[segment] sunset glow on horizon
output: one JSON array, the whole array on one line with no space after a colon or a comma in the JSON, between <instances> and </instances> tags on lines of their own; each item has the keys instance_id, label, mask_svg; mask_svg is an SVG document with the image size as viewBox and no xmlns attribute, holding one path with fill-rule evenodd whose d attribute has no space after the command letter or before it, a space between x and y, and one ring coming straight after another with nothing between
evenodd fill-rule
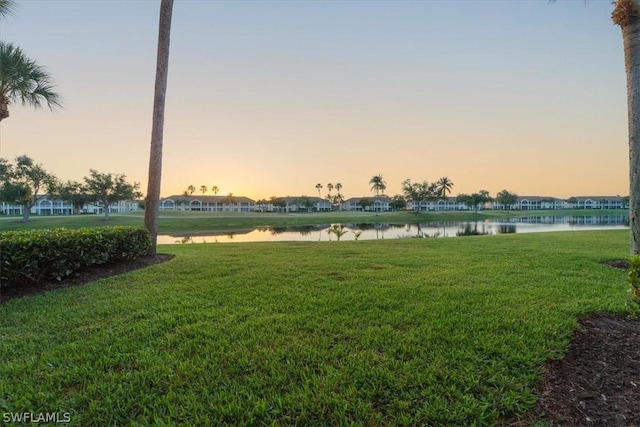
<instances>
[{"instance_id":1,"label":"sunset glow on horizon","mask_svg":"<svg viewBox=\"0 0 640 427\"><path fill-rule=\"evenodd\" d=\"M625 75L621 31L609 19L613 6L607 1L388 1L270 1L254 2L176 0L174 6L165 125L162 197L183 193L189 185L219 188L218 195L231 194L259 199L275 196L318 196L316 185L341 182L344 197L371 196L370 177L381 173L387 184L386 195L400 194L402 180L433 181L447 175L454 183L452 195L488 190L493 196L503 188L523 196L604 196L628 194L628 149ZM158 22L159 1L97 1L19 0L14 14L1 19L0 39L16 44L50 72L65 107L54 112L10 105L11 116L0 123L0 156L11 160L24 153L63 180L80 180L92 170L125 174L146 192Z\"/></svg>"}]
</instances>

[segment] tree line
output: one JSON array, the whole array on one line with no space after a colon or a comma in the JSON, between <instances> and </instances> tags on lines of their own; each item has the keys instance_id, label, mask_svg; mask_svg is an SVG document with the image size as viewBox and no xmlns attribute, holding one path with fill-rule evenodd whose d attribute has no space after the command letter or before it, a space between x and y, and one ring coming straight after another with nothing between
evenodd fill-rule
<instances>
[{"instance_id":1,"label":"tree line","mask_svg":"<svg viewBox=\"0 0 640 427\"><path fill-rule=\"evenodd\" d=\"M69 180L62 182L53 174L49 172L40 164L35 163L33 159L25 155L17 156L14 163L10 163L6 158L0 158L0 201L21 206L23 223L29 221L31 208L37 203L38 195L42 192L73 204L74 213L80 213L81 208L88 203L95 203L104 208L105 221L109 219L109 206L120 201L141 199L142 195L139 191L139 183L129 183L124 174L102 173L90 168L89 175L84 177L82 182Z\"/></svg>"}]
</instances>

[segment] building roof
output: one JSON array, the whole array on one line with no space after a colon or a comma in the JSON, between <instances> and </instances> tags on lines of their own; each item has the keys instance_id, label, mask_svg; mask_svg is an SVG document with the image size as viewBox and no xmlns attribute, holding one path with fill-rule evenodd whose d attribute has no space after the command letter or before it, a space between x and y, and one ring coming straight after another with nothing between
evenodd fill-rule
<instances>
[{"instance_id":1,"label":"building roof","mask_svg":"<svg viewBox=\"0 0 640 427\"><path fill-rule=\"evenodd\" d=\"M622 196L575 196L577 197L573 197L579 202L585 202L589 200L594 201L598 201L600 202L605 201L614 202L618 202L622 200Z\"/></svg>"},{"instance_id":2,"label":"building roof","mask_svg":"<svg viewBox=\"0 0 640 427\"><path fill-rule=\"evenodd\" d=\"M525 200L531 202L554 202L559 201L561 202L565 200L557 198L556 197L542 196L517 196L517 202L520 202Z\"/></svg>"},{"instance_id":3,"label":"building roof","mask_svg":"<svg viewBox=\"0 0 640 427\"><path fill-rule=\"evenodd\" d=\"M297 204L297 202L303 199L305 199L309 200L314 203L325 203L330 204L330 201L316 196L306 196L302 195L304 196L289 196L278 198L279 200L283 200L288 204Z\"/></svg>"},{"instance_id":4,"label":"building roof","mask_svg":"<svg viewBox=\"0 0 640 427\"><path fill-rule=\"evenodd\" d=\"M382 195L378 196L373 196L353 197L345 200L344 203L353 203L357 204L360 200L365 199L371 200L374 204L377 200L379 202L386 203L391 202L391 198L389 196L385 195Z\"/></svg>"},{"instance_id":5,"label":"building roof","mask_svg":"<svg viewBox=\"0 0 640 427\"><path fill-rule=\"evenodd\" d=\"M171 200L175 202L180 201L208 203L216 203L221 204L228 203L230 195L189 195L191 196L183 195L173 195L162 199L160 201ZM244 196L237 196L233 195L232 197L235 204L240 203L255 203L254 200Z\"/></svg>"}]
</instances>

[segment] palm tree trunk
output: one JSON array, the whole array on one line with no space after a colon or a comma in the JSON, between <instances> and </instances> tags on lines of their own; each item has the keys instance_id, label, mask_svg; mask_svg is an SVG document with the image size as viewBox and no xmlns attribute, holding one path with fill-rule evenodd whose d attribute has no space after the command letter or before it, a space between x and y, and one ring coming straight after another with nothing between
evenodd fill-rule
<instances>
[{"instance_id":1,"label":"palm tree trunk","mask_svg":"<svg viewBox=\"0 0 640 427\"><path fill-rule=\"evenodd\" d=\"M161 187L162 159L163 136L165 101L167 87L169 58L170 36L173 0L161 0L160 9L156 75L154 98L152 131L150 152L148 184L145 211L145 226L151 234L151 246L148 252L148 256L155 256L157 252L157 245L158 223L160 191Z\"/></svg>"},{"instance_id":2,"label":"palm tree trunk","mask_svg":"<svg viewBox=\"0 0 640 427\"><path fill-rule=\"evenodd\" d=\"M629 208L630 230L630 251L632 255L640 253L640 192L640 149L638 145L640 141L640 20L637 0L617 0L612 17L613 21L621 27L624 46L625 67L627 79L628 124L629 140L629 161L630 197Z\"/></svg>"}]
</instances>

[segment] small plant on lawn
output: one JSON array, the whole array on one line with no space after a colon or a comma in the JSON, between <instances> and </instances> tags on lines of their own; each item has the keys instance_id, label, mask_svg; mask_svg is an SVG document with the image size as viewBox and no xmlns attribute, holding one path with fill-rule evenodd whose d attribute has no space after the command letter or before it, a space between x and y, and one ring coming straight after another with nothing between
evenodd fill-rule
<instances>
[{"instance_id":1,"label":"small plant on lawn","mask_svg":"<svg viewBox=\"0 0 640 427\"><path fill-rule=\"evenodd\" d=\"M334 224L326 231L330 234L334 234L336 237L337 241L340 241L340 238L344 235L348 233L348 231L344 229L344 225L340 224Z\"/></svg>"}]
</instances>

